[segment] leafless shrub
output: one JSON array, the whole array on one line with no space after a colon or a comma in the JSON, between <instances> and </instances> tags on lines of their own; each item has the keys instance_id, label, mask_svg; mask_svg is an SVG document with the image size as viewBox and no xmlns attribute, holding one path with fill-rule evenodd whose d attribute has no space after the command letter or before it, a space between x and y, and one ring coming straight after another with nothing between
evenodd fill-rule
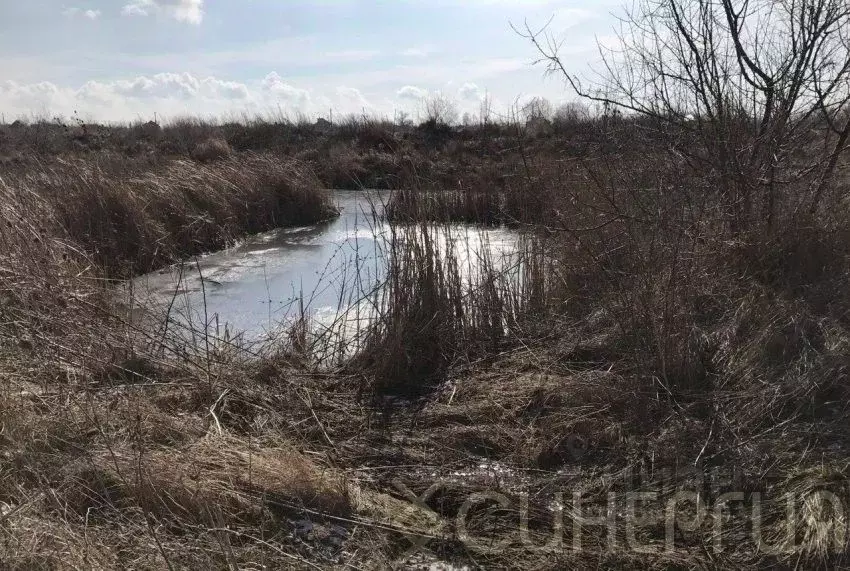
<instances>
[{"instance_id":1,"label":"leafless shrub","mask_svg":"<svg viewBox=\"0 0 850 571\"><path fill-rule=\"evenodd\" d=\"M699 0L648 0L639 2L625 14L617 48L601 48L605 68L596 80L584 81L565 67L558 54L558 43L551 35L526 28L524 34L538 49L550 72L561 74L581 97L653 119L660 125L671 125L687 135L675 149L714 177L734 231L755 223L774 229L782 206L786 213L818 211L831 188L840 155L847 149L850 123L842 113L850 99L845 85L850 73L850 14L845 3L837 0L784 1L714 2ZM796 151L804 146L812 150L802 158ZM822 132L813 139L812 126L818 125Z\"/></svg>"},{"instance_id":2,"label":"leafless shrub","mask_svg":"<svg viewBox=\"0 0 850 571\"><path fill-rule=\"evenodd\" d=\"M424 122L432 124L436 126L448 126L456 124L459 118L459 114L456 103L447 96L441 93L435 93L426 97L422 102Z\"/></svg>"}]
</instances>

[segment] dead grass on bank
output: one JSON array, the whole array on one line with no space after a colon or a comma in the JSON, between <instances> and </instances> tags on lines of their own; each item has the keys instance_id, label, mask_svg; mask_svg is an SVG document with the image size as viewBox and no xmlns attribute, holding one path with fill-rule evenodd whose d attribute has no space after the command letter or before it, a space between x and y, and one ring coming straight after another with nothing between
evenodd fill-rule
<instances>
[{"instance_id":1,"label":"dead grass on bank","mask_svg":"<svg viewBox=\"0 0 850 571\"><path fill-rule=\"evenodd\" d=\"M497 189L483 190L466 190L425 191L421 189L404 189L393 193L386 208L387 219L394 222L408 223L424 220L446 222L477 223L489 225L504 223L510 220L505 212L504 201L504 193Z\"/></svg>"},{"instance_id":2,"label":"dead grass on bank","mask_svg":"<svg viewBox=\"0 0 850 571\"><path fill-rule=\"evenodd\" d=\"M299 163L262 155L242 155L206 165L188 161L166 162L161 168L124 171L120 157L112 164L80 158L57 159L10 179L9 183L37 196L51 208L50 219L70 239L89 254L98 266L114 277L139 274L192 255L222 248L242 236L282 226L311 224L334 215L327 196L311 171Z\"/></svg>"},{"instance_id":3,"label":"dead grass on bank","mask_svg":"<svg viewBox=\"0 0 850 571\"><path fill-rule=\"evenodd\" d=\"M52 203L42 195L3 181L0 265L3 322L0 353L0 567L11 569L110 569L128 565L140 569L285 567L309 569L334 567L353 560L389 566L392 547L405 533L432 534L436 522L430 513L352 480L330 459L362 420L347 407L357 399L348 392L331 400L322 397L326 388L284 359L255 362L232 348L163 357L156 342L138 343L139 338L151 340L112 311L110 292L103 287L98 267L58 221ZM358 544L371 546L366 552L357 551ZM322 420L329 415L342 421Z\"/></svg>"},{"instance_id":4,"label":"dead grass on bank","mask_svg":"<svg viewBox=\"0 0 850 571\"><path fill-rule=\"evenodd\" d=\"M211 432L185 447L153 449L143 452L126 449L108 449L96 455L93 464L105 473L108 480L120 481L123 492L134 498L134 503L159 516L214 524L216 518L234 521L253 519L264 504L283 511L314 510L343 518L351 515L351 506L345 481L331 470L322 470L288 443L262 439L252 442L223 434L219 437L212 426Z\"/></svg>"},{"instance_id":5,"label":"dead grass on bank","mask_svg":"<svg viewBox=\"0 0 850 571\"><path fill-rule=\"evenodd\" d=\"M342 401L339 397L323 398L326 382L280 367L277 375L292 376L292 384L273 382L264 388L232 371L233 377L217 376L223 398L210 398L201 379L178 385L166 382L137 386L69 386L64 390L44 374L43 382L51 391L24 391L4 377L2 406L0 512L0 563L5 569L84 568L110 569L128 562L139 568L242 568L257 565L293 568L336 568L346 561L368 566L390 566L395 545L406 535L440 535L442 523L432 513L409 502L375 490L370 481L343 471L339 456L352 432L336 430L351 412L329 417L328 403Z\"/></svg>"},{"instance_id":6,"label":"dead grass on bank","mask_svg":"<svg viewBox=\"0 0 850 571\"><path fill-rule=\"evenodd\" d=\"M804 560L807 565L840 564L848 547L844 515L848 499L845 451L850 443L847 432L846 387L829 362L843 359L843 350L835 346L819 355L809 347L793 359L795 372L771 378L763 366L765 353L752 353L759 340L746 333L734 341L737 366L729 369L718 364L717 390L686 395L671 394L625 362L600 368L586 362L569 345L553 352L544 341L451 376L451 384L418 410L399 411L388 427L397 467L385 467L378 479L386 483L402 480L418 496L437 484L439 491L428 496L428 506L451 522L472 493L490 493L506 500L505 507L493 502L471 519L477 537L509 542L510 548L492 552L486 543L465 547L475 554L472 560L494 566L531 563L548 569L563 564L594 566L605 560L617 567L733 566L737 568L766 567ZM623 511L626 492L651 492L658 495L647 505L656 522L640 526L640 545L652 548L647 553L631 549L624 534L626 519L619 519L616 527L618 546L611 550L598 523L583 532L584 551L570 549L575 515L564 511L565 548L541 550L556 534L551 503L559 491L571 505L571 494L582 490L585 513L604 513L608 493L614 493ZM667 551L664 523L666 503L680 491L700 493L709 509L699 529L675 535L675 549ZM740 508L730 520L717 520L715 503L723 493L741 493ZM775 550L760 548L752 533L754 502L759 502L762 538ZM533 544L522 543L519 534L523 501L529 502L526 515ZM761 380L733 385L742 367L760 375ZM693 506L684 505L680 517L692 521ZM787 333L786 343L794 345L794 333ZM835 404L813 410L826 400ZM788 512L789 498L797 511ZM812 384L815 377L828 386ZM832 395L824 400L820 388ZM451 552L450 542L441 546Z\"/></svg>"},{"instance_id":7,"label":"dead grass on bank","mask_svg":"<svg viewBox=\"0 0 850 571\"><path fill-rule=\"evenodd\" d=\"M73 233L88 231L83 220L63 219L88 211L88 222L109 225L113 210L70 201L90 199L122 204L142 198L114 191L119 182L127 194L127 186L163 192L162 198L170 200L154 172L148 184L111 179L89 165L66 163L15 181L1 180L0 285L2 323L0 338L0 567L11 569L113 568L129 564L137 568L233 567L263 561L273 566L285 561L312 569L293 542L292 525L264 515L270 528L241 524L246 515L267 509L266 498L289 502L295 512L308 506L348 515L345 481L336 476L325 478L315 464L285 442L256 453L256 443L220 436L211 408L220 392L214 392L226 371L244 361L234 355L196 355L167 359L137 343L142 333L133 329L112 306L112 294L103 284L104 269ZM186 165L170 174L187 176L182 182L187 195L191 183L220 181L220 198L236 185L237 165L198 174ZM281 175L296 176L285 166L276 171L243 175L277 184ZM272 197L272 206L291 207L287 194ZM58 187L45 191L37 182L55 183ZM256 157L251 164L259 171L265 159ZM59 184L73 181L61 198ZM113 244L118 248L122 237L115 235ZM211 431L216 444L205 441ZM275 216L274 208L261 215ZM338 551L331 545L328 558Z\"/></svg>"}]
</instances>

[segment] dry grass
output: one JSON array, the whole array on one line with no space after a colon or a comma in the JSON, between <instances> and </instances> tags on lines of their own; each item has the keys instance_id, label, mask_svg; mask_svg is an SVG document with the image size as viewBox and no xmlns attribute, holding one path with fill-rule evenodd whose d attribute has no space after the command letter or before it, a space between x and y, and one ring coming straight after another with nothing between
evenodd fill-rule
<instances>
[{"instance_id":1,"label":"dry grass","mask_svg":"<svg viewBox=\"0 0 850 571\"><path fill-rule=\"evenodd\" d=\"M708 181L661 153L637 156L616 148L579 164L551 164L508 182L499 202L528 197L528 213L550 212L534 223L528 214L513 275L486 258L470 276L454 251L435 238L421 211L391 237L389 280L364 352L340 370L315 371L271 346L257 359L226 343L169 354L154 335L125 322L104 282L228 243L246 233L278 225L310 223L330 213L316 179L300 165L264 155L239 154L209 163L177 160L128 161L108 154L21 164L0 183L0 567L14 569L389 568L415 564L406 552L413 537L425 537L440 559L470 566L501 568L839 567L845 564L850 395L847 209L839 194L816 220L796 216L790 187L774 232L756 224L746 232L731 231ZM637 537L654 551L633 550L621 519L611 548L604 531L587 523L582 550L571 549L575 507L563 510L566 548L540 550L555 532L553 494L582 490L588 508L605 509L608 493L657 492L648 514L664 518L667 503L679 490L697 491L710 509L698 529L675 529L673 549L663 549L667 530L657 522L640 527ZM480 541L465 541L456 517L473 493L499 493L507 503L479 502L469 509L468 531ZM794 545L775 552L753 543L752 516L756 493L761 494L762 536L772 546L792 536ZM716 501L725 492L742 492L745 498L720 519ZM518 533L526 500L530 546ZM796 501L796 512L786 515L787 498Z\"/></svg>"},{"instance_id":2,"label":"dry grass","mask_svg":"<svg viewBox=\"0 0 850 571\"><path fill-rule=\"evenodd\" d=\"M554 569L563 564L666 568L682 566L767 567L805 560L807 565L840 565L846 553L846 484L843 451L849 446L847 364L847 273L846 204L840 199L815 221L793 209L795 188L782 188L781 233L756 222L745 232L731 227L708 182L660 154L650 160L617 156L623 166L614 168L604 157L565 170L547 184L573 182L556 196L550 215L532 228L538 244L523 253L521 287L502 289L482 299L489 276L468 290L450 256L440 252L419 223L409 226L398 250L392 252L387 304L360 369L384 408L383 424L395 462L383 468L382 481L402 481L418 495L438 481L443 489L427 503L450 522L473 492L498 492L511 505L479 512L476 522L513 546L495 553L466 543L475 562L496 566L531 565ZM581 552L545 553L516 544L523 490L531 496L532 536L552 534L551 494L584 490L591 505L604 509L606 495L648 490L659 495L655 513L662 521L643 530L642 540L656 549L650 553L629 549L621 520L615 550L590 533L591 545ZM727 521L712 511L699 529L676 537L675 548L666 552L662 506L682 489L700 491L710 506L725 493L741 494L742 507ZM787 549L760 548L753 530L756 505L761 509L762 536L775 546L789 525L794 531ZM431 219L428 193L406 195L419 218ZM786 514L786 499L795 499L797 512ZM402 407L384 395L414 400ZM408 468L417 465L437 466L427 471ZM440 548L456 554L449 540ZM442 212L457 211L447 202Z\"/></svg>"},{"instance_id":3,"label":"dry grass","mask_svg":"<svg viewBox=\"0 0 850 571\"><path fill-rule=\"evenodd\" d=\"M393 227L386 246L388 261L388 276L377 301L378 317L365 333L361 351L351 363L353 369L365 370L376 392L409 397L425 394L445 380L445 373L452 364L473 358L487 351L497 351L506 336L507 329L525 307L522 279L516 270L518 254L502 256L490 251L486 235L478 229L439 227L423 219L411 224Z\"/></svg>"},{"instance_id":4,"label":"dry grass","mask_svg":"<svg viewBox=\"0 0 850 571\"><path fill-rule=\"evenodd\" d=\"M219 138L211 138L197 144L192 151L191 156L194 160L201 162L211 162L228 158L232 155L233 151L226 140Z\"/></svg>"},{"instance_id":5,"label":"dry grass","mask_svg":"<svg viewBox=\"0 0 850 571\"><path fill-rule=\"evenodd\" d=\"M144 509L164 517L212 523L223 516L227 521L251 520L266 506L286 511L304 508L348 518L352 508L345 482L341 476L328 470L322 470L287 443L264 439L249 443L239 438L209 434L185 447L171 447L148 451L141 456L138 451L109 449L95 455L93 465L103 472L105 481L121 481L121 493L131 496Z\"/></svg>"},{"instance_id":6,"label":"dry grass","mask_svg":"<svg viewBox=\"0 0 850 571\"><path fill-rule=\"evenodd\" d=\"M483 191L474 190L463 191L424 192L420 190L403 190L393 193L387 207L387 218L395 222L411 222L425 220L441 222L460 222L490 224L504 223L513 220L505 213L503 194L495 190Z\"/></svg>"},{"instance_id":7,"label":"dry grass","mask_svg":"<svg viewBox=\"0 0 850 571\"><path fill-rule=\"evenodd\" d=\"M112 275L119 277L145 272L192 255L222 248L242 236L282 226L311 224L332 216L333 210L314 175L301 164L262 155L246 155L204 165L188 161L171 161L158 168L141 170L135 163L109 156L99 161L83 159L59 159L11 178L7 184L36 195L53 209L50 221Z\"/></svg>"}]
</instances>

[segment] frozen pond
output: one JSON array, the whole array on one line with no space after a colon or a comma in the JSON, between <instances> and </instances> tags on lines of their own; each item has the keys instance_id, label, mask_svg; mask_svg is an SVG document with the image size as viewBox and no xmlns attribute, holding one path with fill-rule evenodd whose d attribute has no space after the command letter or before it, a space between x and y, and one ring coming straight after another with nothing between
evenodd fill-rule
<instances>
[{"instance_id":1,"label":"frozen pond","mask_svg":"<svg viewBox=\"0 0 850 571\"><path fill-rule=\"evenodd\" d=\"M309 319L312 328L326 328L343 323L346 330L360 327L373 315L376 296L386 275L388 245L392 231L390 224L382 220L383 203L389 196L387 192L333 191L332 195L341 215L332 221L308 227L280 229L248 238L231 248L137 278L131 282L135 301L147 307L166 308L172 322L190 326L197 331L208 330L223 336L226 327L228 338L240 333L245 341L260 341L278 333L303 315ZM492 258L500 258L514 250L516 238L512 231L500 228L484 228L468 225L437 226L439 248L450 242L461 273L472 273L484 250Z\"/></svg>"}]
</instances>

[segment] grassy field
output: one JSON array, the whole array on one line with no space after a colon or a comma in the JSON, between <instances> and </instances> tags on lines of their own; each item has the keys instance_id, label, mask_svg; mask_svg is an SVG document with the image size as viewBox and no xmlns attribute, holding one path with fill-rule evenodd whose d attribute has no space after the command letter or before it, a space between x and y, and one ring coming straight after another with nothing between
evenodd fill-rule
<instances>
[{"instance_id":1,"label":"grassy field","mask_svg":"<svg viewBox=\"0 0 850 571\"><path fill-rule=\"evenodd\" d=\"M693 146L692 134L647 120L606 115L592 119L531 126L513 123L457 128L354 120L338 125L261 122L217 125L189 120L169 125L100 126L47 123L0 126L0 342L0 567L11 569L133 569L388 568L447 562L463 568L841 567L848 551L850 384L848 169L843 156L832 185L814 201L811 177L790 178L743 211L724 194L720 173L694 164L670 145ZM114 297L114 281L149 271L272 227L309 224L334 215L323 187L399 188L388 208L397 225L380 317L367 333L362 352L333 368L319 367L294 337L252 355L222 337L175 349L163 332L137 326ZM432 221L459 221L512 225L522 234L518 282L485 261L472 279L462 279L451 252L439 252L425 228ZM814 140L800 155L817 153Z\"/></svg>"}]
</instances>

